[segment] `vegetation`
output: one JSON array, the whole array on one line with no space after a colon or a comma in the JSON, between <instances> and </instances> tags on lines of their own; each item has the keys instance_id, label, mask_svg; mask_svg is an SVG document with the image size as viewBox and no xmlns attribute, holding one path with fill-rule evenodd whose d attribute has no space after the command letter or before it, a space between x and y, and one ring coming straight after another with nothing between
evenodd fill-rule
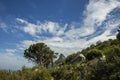
<instances>
[{"instance_id":1,"label":"vegetation","mask_svg":"<svg viewBox=\"0 0 120 80\"><path fill-rule=\"evenodd\" d=\"M31 45L28 49L26 49L24 54L26 58L40 65L38 65L32 68L26 68L25 66L19 71L12 71L0 70L0 80L120 80L120 41L119 36L120 32L119 31L116 37L118 38L113 40L111 39L107 41L101 42L100 41L95 44L97 45L92 45L89 47L81 51L70 55L65 58L64 55L61 54L59 59L55 61L56 66L55 66L51 68L46 67L46 65L50 64L52 61L55 55L54 51L53 51L43 43L39 43ZM71 63L71 59L72 60L78 56L80 54L81 54L85 55L86 59L84 62L80 61L76 63ZM62 63L61 65L57 65L60 63ZM106 58L107 59L102 59L102 58ZM106 57L103 57L104 56Z\"/></svg>"},{"instance_id":2,"label":"vegetation","mask_svg":"<svg viewBox=\"0 0 120 80\"><path fill-rule=\"evenodd\" d=\"M91 59L102 57L102 51L101 51L97 49L93 49L89 51L88 52L86 56L86 58L89 60L93 60Z\"/></svg>"},{"instance_id":3,"label":"vegetation","mask_svg":"<svg viewBox=\"0 0 120 80\"><path fill-rule=\"evenodd\" d=\"M120 26L118 32L118 33L116 37L117 37L118 40L120 40Z\"/></svg>"},{"instance_id":4,"label":"vegetation","mask_svg":"<svg viewBox=\"0 0 120 80\"><path fill-rule=\"evenodd\" d=\"M24 51L24 57L38 64L39 65L46 67L48 67L50 63L53 63L53 60L56 56L54 52L54 51L51 50L46 44L42 43L38 43L36 44L30 45L30 47Z\"/></svg>"}]
</instances>

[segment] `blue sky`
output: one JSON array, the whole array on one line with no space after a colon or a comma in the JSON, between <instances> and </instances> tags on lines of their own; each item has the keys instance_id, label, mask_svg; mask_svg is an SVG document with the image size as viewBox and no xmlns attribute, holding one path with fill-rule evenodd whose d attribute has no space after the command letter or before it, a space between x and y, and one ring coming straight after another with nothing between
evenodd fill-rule
<instances>
[{"instance_id":1,"label":"blue sky","mask_svg":"<svg viewBox=\"0 0 120 80\"><path fill-rule=\"evenodd\" d=\"M30 67L34 65L33 63L29 62L23 57L23 53L25 49L29 47L30 44L33 44L39 42L43 42L47 44L51 49L59 53L63 53L66 56L73 53L81 50L85 48L91 46L89 45L94 44L98 41L104 41L110 39L115 39L115 36L117 33L118 26L120 26L120 0L0 0L0 52L0 69L9 69L16 70L20 69L23 65Z\"/></svg>"}]
</instances>

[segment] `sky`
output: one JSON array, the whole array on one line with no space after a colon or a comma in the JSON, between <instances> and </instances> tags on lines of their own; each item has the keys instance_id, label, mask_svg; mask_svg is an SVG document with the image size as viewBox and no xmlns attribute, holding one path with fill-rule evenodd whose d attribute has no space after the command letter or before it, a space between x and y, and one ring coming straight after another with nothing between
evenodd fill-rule
<instances>
[{"instance_id":1,"label":"sky","mask_svg":"<svg viewBox=\"0 0 120 80\"><path fill-rule=\"evenodd\" d=\"M34 66L34 64L23 57L24 55L24 50L28 48L30 44L34 44L39 42L43 42L48 45L51 49L60 54L62 53L66 56L81 50L88 47L92 44L94 44L99 41L104 41L110 39L115 39L116 37L118 26L120 26L120 0L0 0L0 69L6 69L17 70L21 69L22 66L30 67Z\"/></svg>"}]
</instances>

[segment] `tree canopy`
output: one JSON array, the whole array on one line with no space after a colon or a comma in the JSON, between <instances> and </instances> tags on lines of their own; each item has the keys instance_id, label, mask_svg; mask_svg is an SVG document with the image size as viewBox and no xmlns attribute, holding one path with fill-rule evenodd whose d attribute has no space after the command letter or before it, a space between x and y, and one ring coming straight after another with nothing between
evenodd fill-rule
<instances>
[{"instance_id":1,"label":"tree canopy","mask_svg":"<svg viewBox=\"0 0 120 80\"><path fill-rule=\"evenodd\" d=\"M88 54L86 56L88 60L92 60L92 59L101 57L102 56L102 52L100 50L96 49L91 49L93 50L88 51Z\"/></svg>"},{"instance_id":2,"label":"tree canopy","mask_svg":"<svg viewBox=\"0 0 120 80\"><path fill-rule=\"evenodd\" d=\"M48 67L49 64L53 62L53 58L55 58L55 54L54 51L53 51L44 43L35 43L37 44L33 44L29 46L29 48L24 51L24 57L27 58L27 59L32 61L39 65L41 65L45 67Z\"/></svg>"},{"instance_id":3,"label":"tree canopy","mask_svg":"<svg viewBox=\"0 0 120 80\"><path fill-rule=\"evenodd\" d=\"M119 41L120 39L120 27L119 27L117 36L116 36Z\"/></svg>"}]
</instances>

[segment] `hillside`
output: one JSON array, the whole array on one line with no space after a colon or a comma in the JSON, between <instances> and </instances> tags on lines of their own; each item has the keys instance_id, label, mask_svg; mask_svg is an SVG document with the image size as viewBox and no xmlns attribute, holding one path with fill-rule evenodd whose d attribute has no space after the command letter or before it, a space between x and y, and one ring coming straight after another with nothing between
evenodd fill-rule
<instances>
[{"instance_id":1,"label":"hillside","mask_svg":"<svg viewBox=\"0 0 120 80\"><path fill-rule=\"evenodd\" d=\"M24 66L21 71L9 71L1 70L0 73L0 80L120 80L120 41L117 34L117 39L112 40L112 39L107 40L109 41L100 42L100 41L95 44L97 45L92 45L89 47L83 50L68 56L66 58L62 55L63 56L59 59L60 60L55 62L56 66L50 68L46 68L41 66L36 66L32 68L27 68ZM84 57L84 58L82 57L83 55Z\"/></svg>"}]
</instances>

